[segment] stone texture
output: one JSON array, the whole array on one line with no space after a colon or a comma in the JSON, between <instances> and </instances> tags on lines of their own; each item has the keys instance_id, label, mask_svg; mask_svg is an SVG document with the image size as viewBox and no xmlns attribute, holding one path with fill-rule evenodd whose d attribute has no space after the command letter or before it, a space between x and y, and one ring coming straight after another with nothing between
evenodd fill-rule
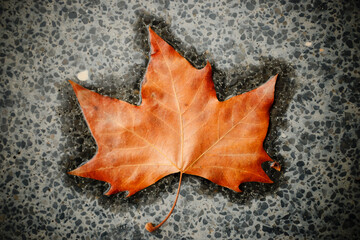
<instances>
[{"instance_id":1,"label":"stone texture","mask_svg":"<svg viewBox=\"0 0 360 240\"><path fill-rule=\"evenodd\" d=\"M360 197L360 149L359 56L360 8L356 1L275 1L167 1L81 1L25 1L3 1L0 7L0 75L1 134L0 139L0 239L269 239L359 239L360 217L359 201ZM128 199L122 193L109 197L102 196L108 185L96 181L69 176L65 173L91 158L97 148L88 130L67 79L76 80L76 73L89 70L89 78L81 84L100 93L133 103L139 103L139 90L148 59L147 27L148 23L196 67L203 67L207 59L214 67L214 79L220 101L253 88L279 72L275 104L271 113L271 125L265 146L270 155L282 164L283 170L280 175L264 164L265 169L274 180L274 184L247 183L242 185L243 193L235 193L194 176L184 176L180 199L173 215L160 230L152 234L143 229L147 221L158 223L166 215L174 199L179 175L170 176Z\"/></svg>"}]
</instances>

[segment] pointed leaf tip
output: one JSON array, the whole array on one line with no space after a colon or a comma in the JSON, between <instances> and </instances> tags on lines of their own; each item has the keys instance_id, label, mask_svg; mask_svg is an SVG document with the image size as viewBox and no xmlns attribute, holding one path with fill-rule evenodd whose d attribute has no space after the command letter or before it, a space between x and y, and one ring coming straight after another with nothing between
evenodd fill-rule
<instances>
[{"instance_id":1,"label":"pointed leaf tip","mask_svg":"<svg viewBox=\"0 0 360 240\"><path fill-rule=\"evenodd\" d=\"M73 87L77 85L76 83L69 79L68 81L72 86Z\"/></svg>"},{"instance_id":2,"label":"pointed leaf tip","mask_svg":"<svg viewBox=\"0 0 360 240\"><path fill-rule=\"evenodd\" d=\"M281 166L278 162L274 162L271 164L271 168L272 168L278 171L281 171Z\"/></svg>"},{"instance_id":3,"label":"pointed leaf tip","mask_svg":"<svg viewBox=\"0 0 360 240\"><path fill-rule=\"evenodd\" d=\"M149 26L148 28L150 36L156 35L155 31Z\"/></svg>"},{"instance_id":4,"label":"pointed leaf tip","mask_svg":"<svg viewBox=\"0 0 360 240\"><path fill-rule=\"evenodd\" d=\"M278 74L277 74L271 77L263 84L259 87L256 89L259 89L263 87L266 88L271 88L273 93L275 90L276 81L277 81ZM256 90L255 88L253 91Z\"/></svg>"},{"instance_id":5,"label":"pointed leaf tip","mask_svg":"<svg viewBox=\"0 0 360 240\"><path fill-rule=\"evenodd\" d=\"M78 170L78 168L75 169L68 172L67 173L67 174L75 176L81 176Z\"/></svg>"},{"instance_id":6,"label":"pointed leaf tip","mask_svg":"<svg viewBox=\"0 0 360 240\"><path fill-rule=\"evenodd\" d=\"M85 88L78 84L72 81L73 80L68 80L72 87L76 95L78 91L81 90L85 89Z\"/></svg>"},{"instance_id":7,"label":"pointed leaf tip","mask_svg":"<svg viewBox=\"0 0 360 240\"><path fill-rule=\"evenodd\" d=\"M206 64L204 68L208 68L212 69L211 65L209 61L206 61Z\"/></svg>"},{"instance_id":8,"label":"pointed leaf tip","mask_svg":"<svg viewBox=\"0 0 360 240\"><path fill-rule=\"evenodd\" d=\"M73 81L69 79L68 81L74 89L79 85Z\"/></svg>"},{"instance_id":9,"label":"pointed leaf tip","mask_svg":"<svg viewBox=\"0 0 360 240\"><path fill-rule=\"evenodd\" d=\"M109 183L110 185L110 186L106 192L105 191L104 195L109 196L118 192L114 186Z\"/></svg>"},{"instance_id":10,"label":"pointed leaf tip","mask_svg":"<svg viewBox=\"0 0 360 240\"><path fill-rule=\"evenodd\" d=\"M273 76L270 78L270 81L274 81L276 84L277 79L279 74L277 74Z\"/></svg>"},{"instance_id":11,"label":"pointed leaf tip","mask_svg":"<svg viewBox=\"0 0 360 240\"><path fill-rule=\"evenodd\" d=\"M242 191L239 187L239 186L234 187L236 188L231 188L233 191L238 192L242 192Z\"/></svg>"}]
</instances>

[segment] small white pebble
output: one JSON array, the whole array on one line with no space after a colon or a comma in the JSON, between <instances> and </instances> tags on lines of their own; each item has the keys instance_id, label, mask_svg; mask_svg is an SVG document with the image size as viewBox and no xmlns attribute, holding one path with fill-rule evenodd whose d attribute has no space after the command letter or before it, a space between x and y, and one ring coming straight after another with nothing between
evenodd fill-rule
<instances>
[{"instance_id":1,"label":"small white pebble","mask_svg":"<svg viewBox=\"0 0 360 240\"><path fill-rule=\"evenodd\" d=\"M84 70L86 71L79 72L76 76L80 81L85 81L89 79L88 72L88 70Z\"/></svg>"},{"instance_id":2,"label":"small white pebble","mask_svg":"<svg viewBox=\"0 0 360 240\"><path fill-rule=\"evenodd\" d=\"M309 47L313 45L312 44L311 42L307 42L306 41L305 46Z\"/></svg>"}]
</instances>

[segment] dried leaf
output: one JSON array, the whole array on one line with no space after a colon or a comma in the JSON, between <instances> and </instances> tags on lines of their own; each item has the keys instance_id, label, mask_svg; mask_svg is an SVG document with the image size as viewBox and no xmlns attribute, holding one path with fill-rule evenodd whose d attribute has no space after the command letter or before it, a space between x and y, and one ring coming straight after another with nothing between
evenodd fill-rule
<instances>
[{"instance_id":1,"label":"dried leaf","mask_svg":"<svg viewBox=\"0 0 360 240\"><path fill-rule=\"evenodd\" d=\"M239 185L244 182L259 182L268 183L272 182L260 166L263 162L272 160L263 148L263 142L266 136L269 123L269 113L274 97L274 89L277 76L273 77L264 84L256 89L222 102L218 101L212 79L212 71L209 63L202 69L196 69L150 28L151 57L141 91L142 101L141 105L137 106L90 91L71 81L85 118L97 144L98 150L95 156L85 164L70 172L70 174L108 182L111 186L106 195L128 190L128 197L151 185L167 175L180 172L179 188L174 205L169 214L162 223L154 228L150 222L145 227L151 232L162 225L170 215L176 204L183 174L190 174L205 178L217 184L240 193Z\"/></svg>"}]
</instances>

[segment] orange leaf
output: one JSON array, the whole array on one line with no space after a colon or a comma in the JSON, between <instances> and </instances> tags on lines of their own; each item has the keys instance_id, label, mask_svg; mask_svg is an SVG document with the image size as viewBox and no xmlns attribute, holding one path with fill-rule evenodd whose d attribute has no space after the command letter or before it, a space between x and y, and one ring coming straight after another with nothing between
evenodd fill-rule
<instances>
[{"instance_id":1,"label":"orange leaf","mask_svg":"<svg viewBox=\"0 0 360 240\"><path fill-rule=\"evenodd\" d=\"M151 185L167 175L180 172L180 182L175 202L169 214L162 223L155 227L149 223L145 226L150 232L162 225L170 215L175 206L180 189L182 174L196 175L240 193L239 185L244 182L272 182L262 169L261 164L266 161L272 161L263 148L263 142L266 136L269 123L269 113L274 97L274 89L277 76L272 77L269 81L256 89L222 102L218 101L212 79L212 71L209 63L202 69L196 69L150 28L151 57L141 91L142 101L141 105L137 106L90 91L71 81L73 87L89 127L96 141L98 148L96 155L88 162L69 173L75 175L108 182L111 186L106 195L114 194L120 191L128 191L128 197Z\"/></svg>"}]
</instances>

